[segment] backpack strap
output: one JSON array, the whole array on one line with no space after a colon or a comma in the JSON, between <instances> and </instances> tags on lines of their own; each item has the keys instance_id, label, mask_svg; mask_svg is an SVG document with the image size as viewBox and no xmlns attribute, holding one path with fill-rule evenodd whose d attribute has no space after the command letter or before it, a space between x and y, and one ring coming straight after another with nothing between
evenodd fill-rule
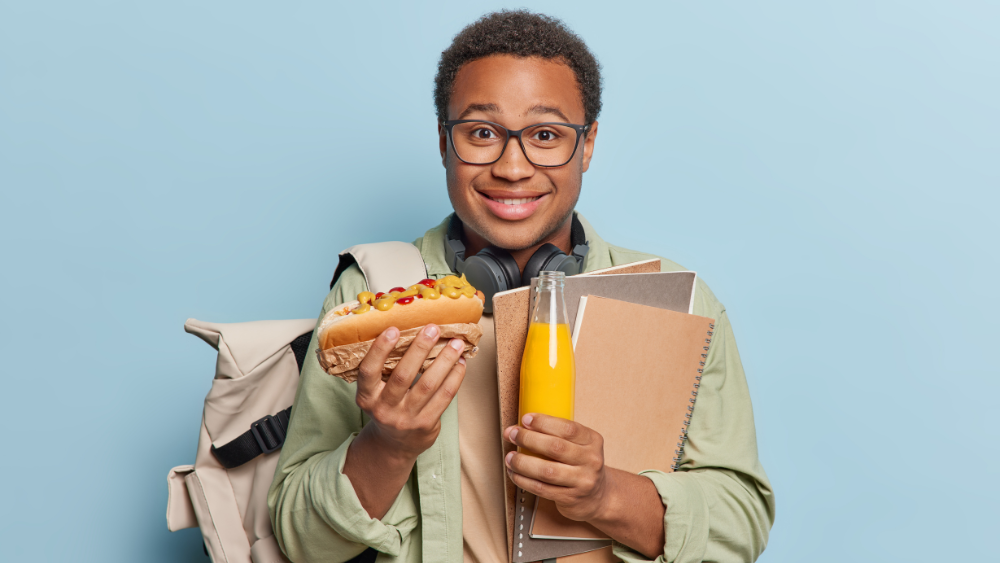
<instances>
[{"instance_id":1,"label":"backpack strap","mask_svg":"<svg viewBox=\"0 0 1000 563\"><path fill-rule=\"evenodd\" d=\"M369 292L386 292L390 289L398 286L407 287L427 277L427 269L419 250L413 244L396 241L355 245L339 253L340 260L330 285L331 290L342 274L353 264L357 264L365 278Z\"/></svg>"},{"instance_id":2,"label":"backpack strap","mask_svg":"<svg viewBox=\"0 0 1000 563\"><path fill-rule=\"evenodd\" d=\"M220 464L227 469L232 469L248 462L263 454L271 453L282 447L286 435L292 407L288 407L274 415L268 415L252 423L249 430L221 447L212 446L211 451Z\"/></svg>"},{"instance_id":3,"label":"backpack strap","mask_svg":"<svg viewBox=\"0 0 1000 563\"><path fill-rule=\"evenodd\" d=\"M310 330L310 331L301 335L293 340L290 344L292 350L295 357L299 372L301 373L306 357L308 350L308 346L312 338L314 331Z\"/></svg>"}]
</instances>

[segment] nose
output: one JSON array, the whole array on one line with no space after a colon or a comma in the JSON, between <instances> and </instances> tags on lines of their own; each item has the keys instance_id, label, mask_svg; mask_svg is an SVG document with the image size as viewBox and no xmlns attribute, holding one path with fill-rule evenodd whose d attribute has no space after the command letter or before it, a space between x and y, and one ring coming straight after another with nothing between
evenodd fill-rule
<instances>
[{"instance_id":1,"label":"nose","mask_svg":"<svg viewBox=\"0 0 1000 563\"><path fill-rule=\"evenodd\" d=\"M534 174L535 168L527 159L521 146L516 137L509 137L504 151L499 160L492 165L491 171L494 176L513 182L529 178Z\"/></svg>"}]
</instances>

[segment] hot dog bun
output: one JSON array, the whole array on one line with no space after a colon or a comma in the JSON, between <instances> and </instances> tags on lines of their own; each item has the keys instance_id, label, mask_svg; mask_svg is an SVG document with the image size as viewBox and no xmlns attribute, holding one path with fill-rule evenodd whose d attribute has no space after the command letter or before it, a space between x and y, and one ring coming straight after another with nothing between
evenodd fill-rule
<instances>
[{"instance_id":1,"label":"hot dog bun","mask_svg":"<svg viewBox=\"0 0 1000 563\"><path fill-rule=\"evenodd\" d=\"M343 310L352 310L361 303L357 301L347 303L328 313L320 324L319 347L325 349L372 340L389 327L395 327L401 331L423 326L430 323L441 325L445 324L478 323L482 315L484 303L477 294L471 297L461 296L457 298L440 297L436 299L417 299L405 305L397 304L385 312L372 308L363 314L343 314Z\"/></svg>"},{"instance_id":2,"label":"hot dog bun","mask_svg":"<svg viewBox=\"0 0 1000 563\"><path fill-rule=\"evenodd\" d=\"M360 365L375 341L371 340L316 351L321 367L328 373L350 383L355 382L360 375ZM482 329L478 324L467 323L463 324L447 324L439 325L440 330L439 341L431 349L420 368L421 373L429 367L452 339L458 339L464 342L462 357L468 359L474 358L478 351L477 344L482 335ZM382 379L386 380L397 366L423 327L418 327L401 332L396 344L390 352L382 369Z\"/></svg>"}]
</instances>

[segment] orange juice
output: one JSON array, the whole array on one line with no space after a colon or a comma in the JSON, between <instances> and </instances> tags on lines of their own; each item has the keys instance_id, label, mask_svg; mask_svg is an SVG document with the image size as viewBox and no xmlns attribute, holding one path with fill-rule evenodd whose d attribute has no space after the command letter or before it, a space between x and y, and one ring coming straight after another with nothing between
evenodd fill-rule
<instances>
[{"instance_id":1,"label":"orange juice","mask_svg":"<svg viewBox=\"0 0 1000 563\"><path fill-rule=\"evenodd\" d=\"M530 324L520 371L519 422L525 413L540 413L572 420L574 415L575 369L571 338L568 325L564 323L552 323L534 322Z\"/></svg>"},{"instance_id":2,"label":"orange juice","mask_svg":"<svg viewBox=\"0 0 1000 563\"><path fill-rule=\"evenodd\" d=\"M541 271L538 277L532 315L521 363L518 424L522 424L523 416L529 413L539 413L572 420L574 415L575 371L574 356L563 293L565 274L560 271Z\"/></svg>"}]
</instances>

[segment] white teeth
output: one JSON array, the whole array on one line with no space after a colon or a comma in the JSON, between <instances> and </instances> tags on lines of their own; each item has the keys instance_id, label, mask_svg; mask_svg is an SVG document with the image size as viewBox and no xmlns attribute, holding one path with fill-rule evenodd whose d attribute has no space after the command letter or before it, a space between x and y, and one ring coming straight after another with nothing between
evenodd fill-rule
<instances>
[{"instance_id":1,"label":"white teeth","mask_svg":"<svg viewBox=\"0 0 1000 563\"><path fill-rule=\"evenodd\" d=\"M534 201L538 199L538 197L533 197L531 198L505 199L496 199L494 200L502 203L506 205L517 205L527 203Z\"/></svg>"}]
</instances>

